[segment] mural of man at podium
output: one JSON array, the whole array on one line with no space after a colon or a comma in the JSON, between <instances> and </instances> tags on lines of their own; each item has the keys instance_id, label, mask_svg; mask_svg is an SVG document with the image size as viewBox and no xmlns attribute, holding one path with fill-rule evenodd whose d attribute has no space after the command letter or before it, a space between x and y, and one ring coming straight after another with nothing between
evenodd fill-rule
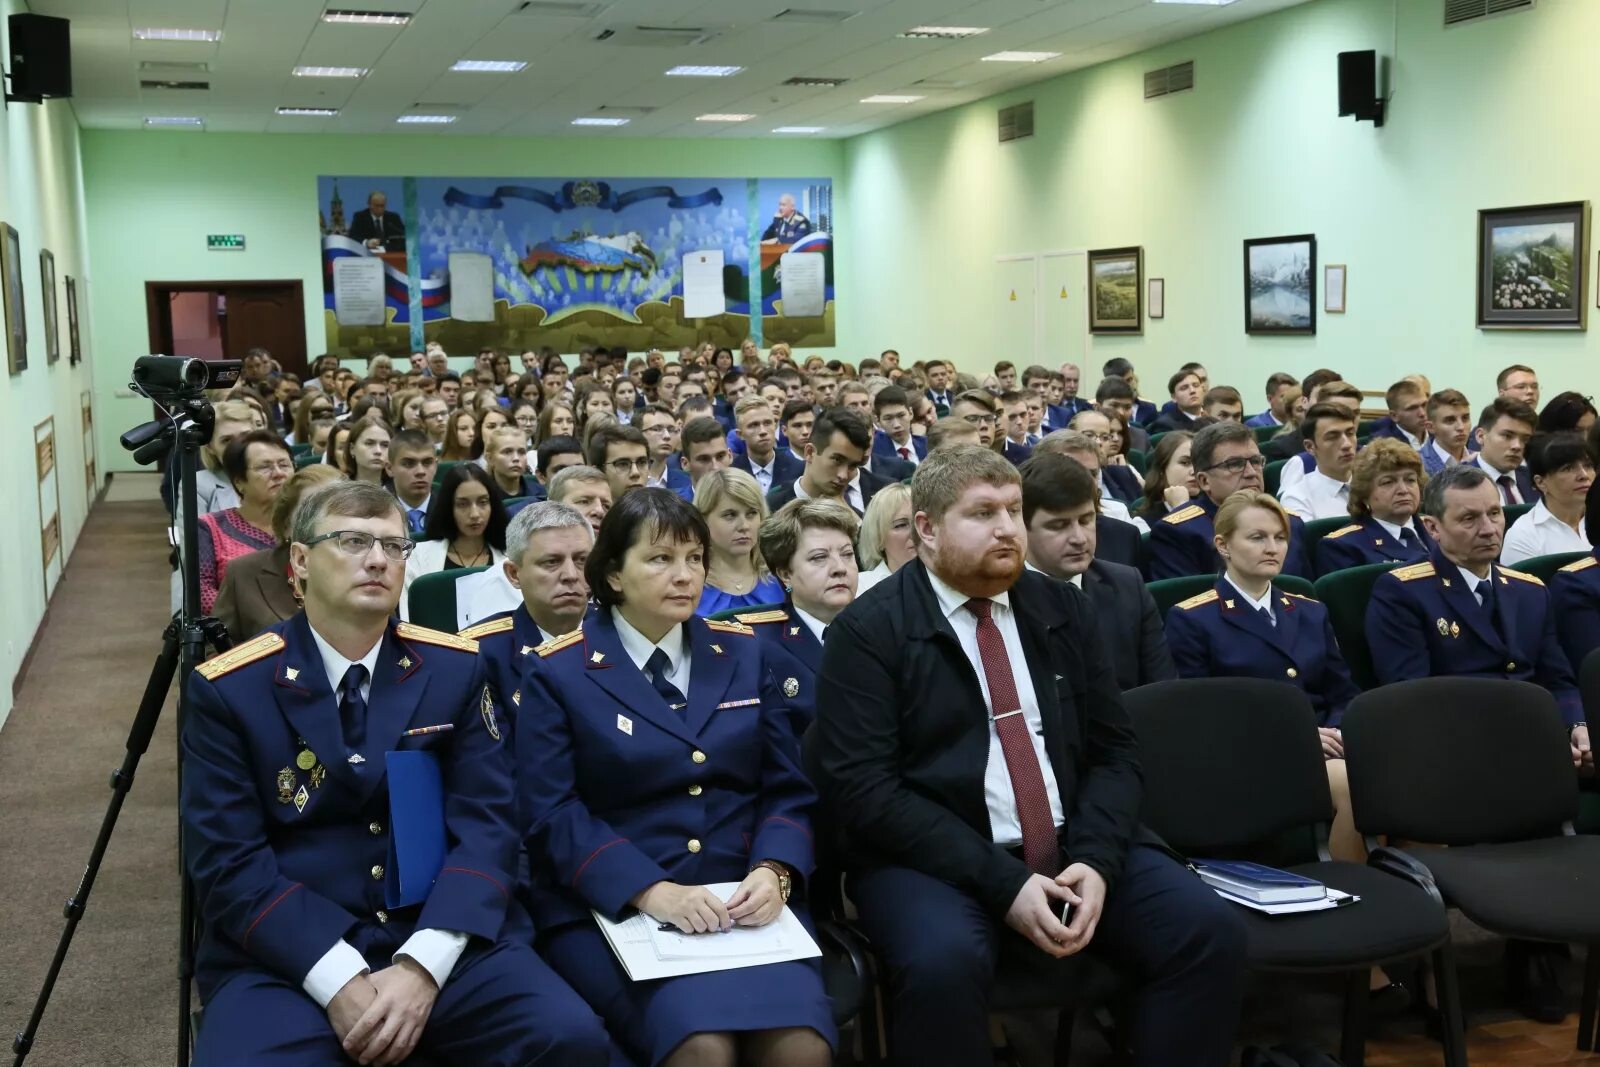
<instances>
[{"instance_id":1,"label":"mural of man at podium","mask_svg":"<svg viewBox=\"0 0 1600 1067\"><path fill-rule=\"evenodd\" d=\"M813 225L805 216L797 211L795 197L786 193L779 198L777 212L771 223L762 236L762 243L790 245L813 232Z\"/></svg>"},{"instance_id":2,"label":"mural of man at podium","mask_svg":"<svg viewBox=\"0 0 1600 1067\"><path fill-rule=\"evenodd\" d=\"M350 239L361 243L373 251L403 253L405 249L405 227L400 215L387 212L387 195L381 190L375 190L369 195L367 208L354 214L348 235Z\"/></svg>"}]
</instances>

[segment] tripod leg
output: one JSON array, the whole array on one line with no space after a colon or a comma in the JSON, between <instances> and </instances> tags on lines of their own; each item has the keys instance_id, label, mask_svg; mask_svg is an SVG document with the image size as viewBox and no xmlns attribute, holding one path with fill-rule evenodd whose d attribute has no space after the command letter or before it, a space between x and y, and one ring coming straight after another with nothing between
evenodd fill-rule
<instances>
[{"instance_id":1,"label":"tripod leg","mask_svg":"<svg viewBox=\"0 0 1600 1067\"><path fill-rule=\"evenodd\" d=\"M139 761L148 747L180 659L179 625L176 621L163 633L163 647L154 664L126 743L124 760L111 777L112 797L104 816L77 892L65 903L64 914L66 921L43 985L36 1000L26 1028L15 1036L12 1047L15 1054L14 1067L21 1067L33 1044L45 1010L79 922L84 912L123 804L132 786Z\"/></svg>"}]
</instances>

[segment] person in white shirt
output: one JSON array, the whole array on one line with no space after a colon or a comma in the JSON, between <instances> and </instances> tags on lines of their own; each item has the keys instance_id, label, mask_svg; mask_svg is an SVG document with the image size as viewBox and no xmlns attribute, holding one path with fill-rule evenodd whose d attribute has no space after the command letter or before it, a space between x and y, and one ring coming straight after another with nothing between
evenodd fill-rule
<instances>
[{"instance_id":1,"label":"person in white shirt","mask_svg":"<svg viewBox=\"0 0 1600 1067\"><path fill-rule=\"evenodd\" d=\"M1507 530L1500 559L1503 565L1514 566L1526 559L1556 553L1589 551L1592 546L1585 531L1584 520L1586 496L1594 481L1596 470L1582 437L1573 431L1536 437L1529 449L1528 464L1533 482L1541 494L1539 501L1531 511L1517 519Z\"/></svg>"},{"instance_id":2,"label":"person in white shirt","mask_svg":"<svg viewBox=\"0 0 1600 1067\"><path fill-rule=\"evenodd\" d=\"M1127 505L1111 496L1107 489L1103 476L1101 452L1098 443L1087 434L1074 430L1058 430L1048 434L1034 451L1034 455L1055 453L1067 456L1077 461L1095 477L1100 493L1100 512L1103 516L1134 525L1143 533L1148 532L1149 527L1145 520L1131 514Z\"/></svg>"},{"instance_id":3,"label":"person in white shirt","mask_svg":"<svg viewBox=\"0 0 1600 1067\"><path fill-rule=\"evenodd\" d=\"M916 557L918 543L912 518L910 486L897 482L880 490L869 503L862 521L858 547L860 571L857 594L859 596Z\"/></svg>"},{"instance_id":4,"label":"person in white shirt","mask_svg":"<svg viewBox=\"0 0 1600 1067\"><path fill-rule=\"evenodd\" d=\"M1319 403L1309 409L1302 423L1303 442L1314 457L1317 466L1297 482L1280 490L1279 499L1286 510L1306 520L1347 517L1350 513L1350 471L1356 456L1356 422L1342 405Z\"/></svg>"}]
</instances>

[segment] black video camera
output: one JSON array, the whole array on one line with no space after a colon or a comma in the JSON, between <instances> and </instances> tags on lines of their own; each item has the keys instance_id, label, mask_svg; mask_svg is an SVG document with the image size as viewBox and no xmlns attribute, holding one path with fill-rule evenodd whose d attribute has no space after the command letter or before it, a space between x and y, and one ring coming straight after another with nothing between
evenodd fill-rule
<instances>
[{"instance_id":1,"label":"black video camera","mask_svg":"<svg viewBox=\"0 0 1600 1067\"><path fill-rule=\"evenodd\" d=\"M243 362L239 360L205 360L200 358L159 355L148 355L137 358L133 370L134 383L144 395L151 399L198 398L208 389L227 389L236 384L242 375Z\"/></svg>"}]
</instances>

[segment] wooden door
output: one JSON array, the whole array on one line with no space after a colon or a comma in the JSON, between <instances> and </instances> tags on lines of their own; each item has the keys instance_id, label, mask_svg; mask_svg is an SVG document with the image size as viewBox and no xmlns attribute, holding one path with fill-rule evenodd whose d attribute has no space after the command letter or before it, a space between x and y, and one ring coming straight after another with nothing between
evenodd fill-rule
<instances>
[{"instance_id":1,"label":"wooden door","mask_svg":"<svg viewBox=\"0 0 1600 1067\"><path fill-rule=\"evenodd\" d=\"M218 286L224 295L226 312L223 328L223 346L225 358L240 359L251 347L262 347L269 351L286 372L305 378L308 368L302 291L300 282L225 283Z\"/></svg>"}]
</instances>

